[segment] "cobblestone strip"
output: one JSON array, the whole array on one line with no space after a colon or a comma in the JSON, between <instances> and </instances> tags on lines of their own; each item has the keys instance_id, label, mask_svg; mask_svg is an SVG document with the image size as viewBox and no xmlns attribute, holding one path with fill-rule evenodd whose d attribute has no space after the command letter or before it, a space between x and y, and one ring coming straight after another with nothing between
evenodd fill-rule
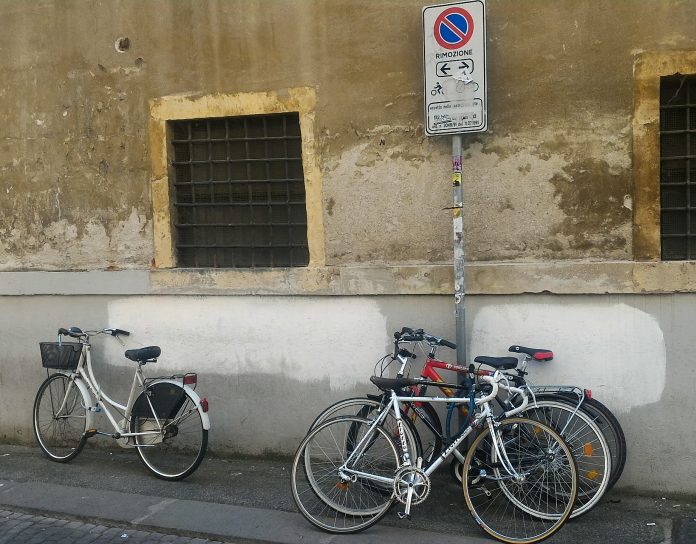
<instances>
[{"instance_id":1,"label":"cobblestone strip","mask_svg":"<svg viewBox=\"0 0 696 544\"><path fill-rule=\"evenodd\" d=\"M222 544L224 543L198 538L193 538L117 527L100 525L21 513L0 509L0 544L129 544Z\"/></svg>"}]
</instances>

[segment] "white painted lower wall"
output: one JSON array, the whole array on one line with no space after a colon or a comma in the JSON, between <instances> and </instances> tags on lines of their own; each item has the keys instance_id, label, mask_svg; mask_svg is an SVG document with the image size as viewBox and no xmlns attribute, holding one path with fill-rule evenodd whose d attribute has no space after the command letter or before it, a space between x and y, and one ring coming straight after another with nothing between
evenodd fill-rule
<instances>
[{"instance_id":1,"label":"white painted lower wall","mask_svg":"<svg viewBox=\"0 0 696 544\"><path fill-rule=\"evenodd\" d=\"M0 297L0 336L5 353L0 363L0 440L31 443L31 408L34 395L45 374L41 366L37 342L54 339L58 327L76 325L84 329L111 326L132 331L123 346L110 336L95 340L95 368L105 390L113 396L125 395L134 365L123 357L124 349L156 344L162 347L161 361L145 368L154 375L191 371L199 372L198 392L210 400L211 451L224 452L291 454L316 414L333 401L373 390L368 381L376 362L391 349L391 333L405 325L424 328L437 335L455 339L453 301L446 296L355 296L339 297L223 296L12 296ZM609 406L620 419L628 438L629 458L621 485L650 491L668 488L673 492L696 493L695 422L691 415L696 407L692 391L696 376L691 326L696 317L696 295L668 295L556 296L552 295L476 296L467 299L468 355L505 355L511 343L552 349L557 356L549 363L532 363L530 381L537 383L569 383L591 388L596 398ZM442 357L454 361L455 353L443 348ZM415 362L413 372L417 374L422 357Z\"/></svg>"}]
</instances>

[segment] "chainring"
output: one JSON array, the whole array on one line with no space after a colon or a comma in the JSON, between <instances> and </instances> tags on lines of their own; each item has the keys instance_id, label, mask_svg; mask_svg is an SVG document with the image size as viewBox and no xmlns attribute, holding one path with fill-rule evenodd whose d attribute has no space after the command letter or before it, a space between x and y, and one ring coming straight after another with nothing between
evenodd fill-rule
<instances>
[{"instance_id":1,"label":"chainring","mask_svg":"<svg viewBox=\"0 0 696 544\"><path fill-rule=\"evenodd\" d=\"M406 466L399 469L395 475L394 484L394 491L396 499L403 504L406 504L409 487L412 487L411 505L416 505L422 503L429 495L431 488L431 481L428 475L421 469L414 466Z\"/></svg>"}]
</instances>

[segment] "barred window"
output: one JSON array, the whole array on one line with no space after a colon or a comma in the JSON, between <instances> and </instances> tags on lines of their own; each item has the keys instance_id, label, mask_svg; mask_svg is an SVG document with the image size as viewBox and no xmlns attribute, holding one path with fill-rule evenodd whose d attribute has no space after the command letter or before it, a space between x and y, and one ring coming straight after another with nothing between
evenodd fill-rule
<instances>
[{"instance_id":1,"label":"barred window","mask_svg":"<svg viewBox=\"0 0 696 544\"><path fill-rule=\"evenodd\" d=\"M673 75L660 78L660 195L661 251L663 260L685 260L696 259L696 76Z\"/></svg>"},{"instance_id":2,"label":"barred window","mask_svg":"<svg viewBox=\"0 0 696 544\"><path fill-rule=\"evenodd\" d=\"M168 121L173 209L172 217L177 267L246 268L307 266L309 259L306 204L299 113L274 114Z\"/></svg>"}]
</instances>

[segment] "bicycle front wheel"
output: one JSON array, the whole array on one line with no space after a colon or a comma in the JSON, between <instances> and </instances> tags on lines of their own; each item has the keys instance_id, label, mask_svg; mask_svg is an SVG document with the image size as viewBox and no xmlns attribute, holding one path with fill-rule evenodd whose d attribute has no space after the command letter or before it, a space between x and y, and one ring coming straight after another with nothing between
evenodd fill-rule
<instances>
[{"instance_id":1,"label":"bicycle front wheel","mask_svg":"<svg viewBox=\"0 0 696 544\"><path fill-rule=\"evenodd\" d=\"M143 392L136 401L131 419L131 432L140 433L133 437L139 456L147 468L158 478L171 481L180 480L190 475L198 468L204 457L207 449L208 432L204 427L196 402L183 387L168 383L167 402L159 402L157 392L153 394L149 391Z\"/></svg>"},{"instance_id":2,"label":"bicycle front wheel","mask_svg":"<svg viewBox=\"0 0 696 544\"><path fill-rule=\"evenodd\" d=\"M59 373L50 376L43 382L38 391L35 399L33 411L33 427L35 436L42 452L50 459L57 462L68 462L80 453L86 442L87 407L81 391L72 377Z\"/></svg>"},{"instance_id":3,"label":"bicycle front wheel","mask_svg":"<svg viewBox=\"0 0 696 544\"><path fill-rule=\"evenodd\" d=\"M493 436L487 428L476 438L467 453L463 468L463 488L465 501L475 520L485 532L502 542L532 544L550 537L560 529L572 512L578 489L578 481L576 465L571 451L555 430L539 422L524 418L511 418L500 422Z\"/></svg>"},{"instance_id":4,"label":"bicycle front wheel","mask_svg":"<svg viewBox=\"0 0 696 544\"><path fill-rule=\"evenodd\" d=\"M391 434L368 419L348 416L332 419L318 426L307 435L298 448L292 467L291 478L293 498L300 511L309 522L323 530L332 533L354 533L371 526L384 516L393 503L393 479L399 464L399 456Z\"/></svg>"}]
</instances>

